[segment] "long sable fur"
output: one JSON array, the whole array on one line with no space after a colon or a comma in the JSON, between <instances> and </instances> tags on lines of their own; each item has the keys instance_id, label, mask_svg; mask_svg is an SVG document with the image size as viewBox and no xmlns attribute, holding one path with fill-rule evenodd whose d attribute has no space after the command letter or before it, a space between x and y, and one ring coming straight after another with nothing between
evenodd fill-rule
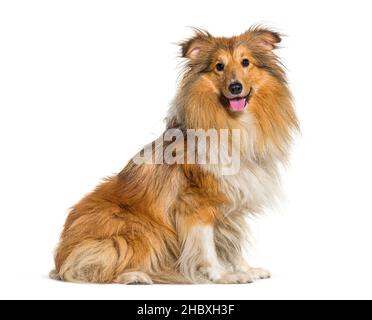
<instances>
[{"instance_id":1,"label":"long sable fur","mask_svg":"<svg viewBox=\"0 0 372 320\"><path fill-rule=\"evenodd\" d=\"M55 270L51 272L51 277L73 282L116 283L129 281L123 276L135 272L141 272L156 283L186 283L209 282L198 273L200 249L197 242L190 245L189 236L196 225L212 225L215 231L215 243L219 258L226 264L232 264L242 253L246 230L246 215L259 213L270 199L271 188L255 196L252 189L246 198L240 190L239 177L224 178L219 175L217 166L205 168L198 165L138 165L131 161L117 176L110 177L73 207L66 221L55 256ZM241 129L241 156L248 179L253 173L261 187L277 183L277 164L286 161L293 132L298 129L298 123L282 66L273 51L281 39L279 34L267 29L255 27L238 36L227 38L217 38L200 30L190 39L181 43L183 57L187 58L194 48L201 50L197 58L188 60L179 90L167 117L167 128L192 129ZM251 72L250 80L256 89L249 105L249 114L241 117L232 114L221 104L220 95L222 85L212 70L216 52L222 51L231 53L243 46L248 50L254 67Z\"/></svg>"}]
</instances>

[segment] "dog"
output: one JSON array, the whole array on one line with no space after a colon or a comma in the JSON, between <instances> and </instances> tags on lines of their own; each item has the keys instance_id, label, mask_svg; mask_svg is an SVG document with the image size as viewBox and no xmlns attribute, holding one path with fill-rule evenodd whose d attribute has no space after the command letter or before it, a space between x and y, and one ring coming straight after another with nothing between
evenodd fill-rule
<instances>
[{"instance_id":1,"label":"dog","mask_svg":"<svg viewBox=\"0 0 372 320\"><path fill-rule=\"evenodd\" d=\"M255 26L236 37L215 37L206 31L195 29L192 37L180 43L182 56L185 64L178 90L166 118L166 131L158 140L141 150L120 173L107 179L71 209L55 253L55 269L50 274L51 278L72 282L89 283L149 284L154 283L219 283L226 284L247 283L270 277L270 273L264 269L251 267L245 260L243 254L248 232L247 217L261 213L274 200L279 190L279 167L288 161L289 150L293 137L299 126L283 66L275 53L282 36L278 33L265 27ZM227 132L227 143L214 145L207 139L201 144L189 143L197 135L211 130ZM197 153L196 161L186 161L191 153ZM230 165L227 170L221 158L228 158ZM238 150L238 157L229 157L233 150ZM165 135L171 135L173 139L165 139ZM199 161L204 154L207 161ZM219 143L223 136L216 136ZM213 156L217 161L211 162Z\"/></svg>"}]
</instances>

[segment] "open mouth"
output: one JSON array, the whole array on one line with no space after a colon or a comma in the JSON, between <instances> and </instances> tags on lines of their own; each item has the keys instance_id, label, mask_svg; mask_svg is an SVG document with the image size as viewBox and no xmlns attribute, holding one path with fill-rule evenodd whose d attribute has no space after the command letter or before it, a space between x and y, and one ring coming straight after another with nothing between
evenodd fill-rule
<instances>
[{"instance_id":1,"label":"open mouth","mask_svg":"<svg viewBox=\"0 0 372 320\"><path fill-rule=\"evenodd\" d=\"M228 99L230 109L237 112L242 111L248 106L250 98L252 94L252 88L251 88L247 96L243 97L239 97L231 99Z\"/></svg>"}]
</instances>

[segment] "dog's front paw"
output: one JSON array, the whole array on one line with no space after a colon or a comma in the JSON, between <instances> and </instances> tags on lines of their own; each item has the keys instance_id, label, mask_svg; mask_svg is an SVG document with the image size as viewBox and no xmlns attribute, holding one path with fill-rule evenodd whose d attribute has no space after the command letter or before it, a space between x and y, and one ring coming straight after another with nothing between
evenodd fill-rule
<instances>
[{"instance_id":1,"label":"dog's front paw","mask_svg":"<svg viewBox=\"0 0 372 320\"><path fill-rule=\"evenodd\" d=\"M255 280L262 279L266 279L271 278L271 276L270 272L262 268L250 268L248 271L252 276L254 279Z\"/></svg>"},{"instance_id":2,"label":"dog's front paw","mask_svg":"<svg viewBox=\"0 0 372 320\"><path fill-rule=\"evenodd\" d=\"M247 263L243 261L243 263L237 264L234 268L235 271L238 272L249 273L253 279L253 280L266 279L270 278L271 276L270 272L265 269L261 268L254 268L252 267Z\"/></svg>"},{"instance_id":3,"label":"dog's front paw","mask_svg":"<svg viewBox=\"0 0 372 320\"><path fill-rule=\"evenodd\" d=\"M221 284L242 284L251 283L255 280L253 274L248 272L236 272L232 273L227 273L225 274L215 282Z\"/></svg>"},{"instance_id":4,"label":"dog's front paw","mask_svg":"<svg viewBox=\"0 0 372 320\"><path fill-rule=\"evenodd\" d=\"M208 281L215 282L222 277L225 272L224 271L220 266L202 266L198 268L198 272L201 277L208 280Z\"/></svg>"},{"instance_id":5,"label":"dog's front paw","mask_svg":"<svg viewBox=\"0 0 372 320\"><path fill-rule=\"evenodd\" d=\"M222 268L218 266L204 266L197 269L202 278L206 279L211 282L219 284L239 284L250 283L254 281L253 274L246 272L227 272Z\"/></svg>"}]
</instances>

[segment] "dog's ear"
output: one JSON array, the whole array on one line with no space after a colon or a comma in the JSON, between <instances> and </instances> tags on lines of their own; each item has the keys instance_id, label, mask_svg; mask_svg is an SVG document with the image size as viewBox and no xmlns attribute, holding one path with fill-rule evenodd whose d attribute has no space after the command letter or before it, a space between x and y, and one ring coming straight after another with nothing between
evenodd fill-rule
<instances>
[{"instance_id":1,"label":"dog's ear","mask_svg":"<svg viewBox=\"0 0 372 320\"><path fill-rule=\"evenodd\" d=\"M282 40L281 35L278 33L269 29L260 27L253 27L249 29L249 30L242 34L242 37L246 39L250 43L258 49L264 51L271 52L279 46L277 46Z\"/></svg>"},{"instance_id":2,"label":"dog's ear","mask_svg":"<svg viewBox=\"0 0 372 320\"><path fill-rule=\"evenodd\" d=\"M213 38L211 34L206 31L199 29L194 28L194 36L180 43L182 57L187 58L191 60L195 59L199 56L201 52L205 50L206 48L211 42Z\"/></svg>"}]
</instances>

